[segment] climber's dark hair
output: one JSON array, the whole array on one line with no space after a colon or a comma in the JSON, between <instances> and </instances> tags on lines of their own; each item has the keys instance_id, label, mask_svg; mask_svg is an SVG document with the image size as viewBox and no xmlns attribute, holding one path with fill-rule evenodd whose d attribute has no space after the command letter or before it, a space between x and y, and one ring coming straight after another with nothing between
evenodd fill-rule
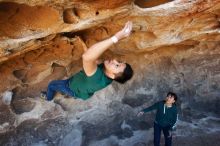
<instances>
[{"instance_id":1,"label":"climber's dark hair","mask_svg":"<svg viewBox=\"0 0 220 146\"><path fill-rule=\"evenodd\" d=\"M169 96L174 97L175 103L177 101L177 97L178 98L176 94L172 92L168 92L167 94L167 98Z\"/></svg>"},{"instance_id":2,"label":"climber's dark hair","mask_svg":"<svg viewBox=\"0 0 220 146\"><path fill-rule=\"evenodd\" d=\"M133 74L133 72L132 67L128 64L126 63L125 62L126 66L123 72L120 73L116 75L116 78L114 80L122 84L123 84L127 81L132 78Z\"/></svg>"}]
</instances>

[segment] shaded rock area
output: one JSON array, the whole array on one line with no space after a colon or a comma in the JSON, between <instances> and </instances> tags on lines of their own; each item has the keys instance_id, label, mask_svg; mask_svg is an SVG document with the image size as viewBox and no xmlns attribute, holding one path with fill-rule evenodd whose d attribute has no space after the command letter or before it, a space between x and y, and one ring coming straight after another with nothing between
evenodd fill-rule
<instances>
[{"instance_id":1,"label":"shaded rock area","mask_svg":"<svg viewBox=\"0 0 220 146\"><path fill-rule=\"evenodd\" d=\"M143 117L137 117L138 111L164 98L169 90L178 94L178 104L179 118L176 129L173 133L173 146L215 146L220 145L219 139L220 131L220 34L220 0L115 0L109 1L97 0L93 1L69 0L58 1L40 0L0 0L0 127L0 145L7 146L23 145L28 146L131 146L153 146L153 124L155 112L146 113ZM101 56L101 60L114 58L130 63L134 69L134 76L128 83L121 85L114 82L103 90L97 92L89 99L85 101L73 98L57 93L54 100L49 102L39 98L41 91L45 91L50 80L65 79L82 69L82 63L81 56L87 48L97 42L110 37L123 27L127 21L133 21L133 30L131 36L115 44ZM161 145L165 142L162 136Z\"/></svg>"}]
</instances>

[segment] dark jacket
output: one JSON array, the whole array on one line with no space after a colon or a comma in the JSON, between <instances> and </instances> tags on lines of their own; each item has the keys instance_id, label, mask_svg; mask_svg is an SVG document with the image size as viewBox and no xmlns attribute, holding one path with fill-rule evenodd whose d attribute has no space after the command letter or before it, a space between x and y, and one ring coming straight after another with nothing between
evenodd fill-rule
<instances>
[{"instance_id":1,"label":"dark jacket","mask_svg":"<svg viewBox=\"0 0 220 146\"><path fill-rule=\"evenodd\" d=\"M159 124L160 126L165 128L166 127L170 129L171 128L174 126L177 120L177 108L175 104L172 105L172 107L168 107L165 105L165 101L162 101L158 102L151 106L147 108L143 109L143 112L148 112L153 110L157 110L156 114L155 123Z\"/></svg>"}]
</instances>

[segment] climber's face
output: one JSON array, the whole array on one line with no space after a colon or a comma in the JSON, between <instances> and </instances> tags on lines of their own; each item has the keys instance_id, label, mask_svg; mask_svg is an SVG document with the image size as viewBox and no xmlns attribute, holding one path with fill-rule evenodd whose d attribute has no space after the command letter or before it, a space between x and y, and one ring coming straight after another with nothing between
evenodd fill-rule
<instances>
[{"instance_id":1,"label":"climber's face","mask_svg":"<svg viewBox=\"0 0 220 146\"><path fill-rule=\"evenodd\" d=\"M125 68L126 68L126 64L123 62L118 61L115 59L111 59L113 60L105 60L104 63L105 69L107 73L114 74L116 75L117 74L123 73Z\"/></svg>"},{"instance_id":2,"label":"climber's face","mask_svg":"<svg viewBox=\"0 0 220 146\"><path fill-rule=\"evenodd\" d=\"M171 104L175 103L175 100L173 96L170 95L166 97L166 102L167 104Z\"/></svg>"}]
</instances>

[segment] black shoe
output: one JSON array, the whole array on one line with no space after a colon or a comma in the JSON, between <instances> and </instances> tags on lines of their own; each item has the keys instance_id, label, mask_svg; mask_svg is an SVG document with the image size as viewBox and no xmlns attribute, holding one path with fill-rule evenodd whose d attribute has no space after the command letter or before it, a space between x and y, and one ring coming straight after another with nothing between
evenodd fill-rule
<instances>
[{"instance_id":1,"label":"black shoe","mask_svg":"<svg viewBox=\"0 0 220 146\"><path fill-rule=\"evenodd\" d=\"M42 91L40 95L40 98L46 100L47 100L47 96L45 95L47 95L45 91Z\"/></svg>"}]
</instances>

